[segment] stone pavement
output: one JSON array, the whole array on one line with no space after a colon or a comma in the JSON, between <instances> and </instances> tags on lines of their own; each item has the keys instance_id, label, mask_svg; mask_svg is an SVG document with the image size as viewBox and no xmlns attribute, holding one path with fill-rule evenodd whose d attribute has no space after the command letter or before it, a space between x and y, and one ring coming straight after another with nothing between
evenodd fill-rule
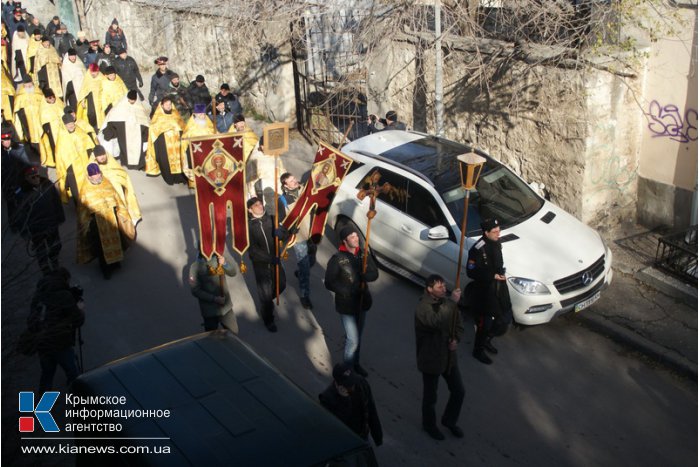
<instances>
[{"instance_id":1,"label":"stone pavement","mask_svg":"<svg viewBox=\"0 0 700 467\"><path fill-rule=\"evenodd\" d=\"M601 299L589 308L569 317L579 321L591 328L619 342L650 359L693 379L697 379L698 333L697 328L697 312L698 308L697 287L686 284L652 267L658 235L639 226L622 226L617 231L602 233L613 253L613 264L614 276L610 287L602 294Z\"/></svg>"}]
</instances>

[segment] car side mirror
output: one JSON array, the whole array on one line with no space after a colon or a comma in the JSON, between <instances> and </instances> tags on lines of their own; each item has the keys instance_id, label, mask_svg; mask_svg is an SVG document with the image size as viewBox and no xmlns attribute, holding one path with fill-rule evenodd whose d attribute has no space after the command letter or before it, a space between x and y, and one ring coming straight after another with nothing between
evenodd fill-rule
<instances>
[{"instance_id":1,"label":"car side mirror","mask_svg":"<svg viewBox=\"0 0 700 467\"><path fill-rule=\"evenodd\" d=\"M449 239L449 234L447 228L441 225L432 228L428 230L428 239L435 240Z\"/></svg>"}]
</instances>

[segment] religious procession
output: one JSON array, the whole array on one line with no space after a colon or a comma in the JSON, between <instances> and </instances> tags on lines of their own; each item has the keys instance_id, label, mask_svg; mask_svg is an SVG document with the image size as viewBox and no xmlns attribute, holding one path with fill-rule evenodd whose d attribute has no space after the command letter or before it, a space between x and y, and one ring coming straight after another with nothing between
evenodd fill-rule
<instances>
[{"instance_id":1,"label":"religious procession","mask_svg":"<svg viewBox=\"0 0 700 467\"><path fill-rule=\"evenodd\" d=\"M224 329L238 335L237 298L231 291L226 278L248 273L250 294L256 298L257 314L266 331L277 333L280 298L288 287L287 265L295 263L299 305L311 311L312 270L335 193L354 162L333 145L320 141L312 163L296 175L286 170L281 158L289 148L289 124L283 121L264 125L257 134L247 120L241 95L224 82L213 92L201 73L186 87L167 56L156 57L150 81L144 80L135 60L128 54L127 35L115 17L107 27L104 41L85 31L76 31L75 38L57 16L45 27L18 2L3 3L2 42L2 178L4 206L10 231L22 238L41 271L26 332L19 337L23 355L38 353L41 365L40 391L55 388L54 375L60 365L70 385L84 370L80 330L86 318L82 288L70 285L74 265L94 264L92 273L106 281L128 277L141 262L138 230L145 224L160 221L165 212L143 208L143 184L144 176L163 181L164 190L178 190L178 201L197 210L195 237L187 239L195 253L185 271L185 284L199 305L203 331ZM334 382L319 397L321 404L366 441L370 435L378 447L383 443L382 427L366 379L370 372L360 364L360 351L366 315L372 304L371 283L379 278L378 264L369 251L370 223L376 214L375 199L392 188L373 173L364 181L358 199L370 199L366 232L345 224L337 232L338 247L328 261L322 283L332 298L345 335L341 361L332 370ZM437 331L450 346L439 344L438 356L422 357L431 375L455 350L462 323L456 321L458 293L445 302L445 278L432 277L426 291L426 308L442 303L440 315L417 325L417 332L432 342ZM451 398L442 421L456 438L464 435L457 422L464 395L458 370L451 372ZM436 375L423 407L425 431L434 439L444 439L434 422ZM406 129L392 110L380 129L368 118L366 133ZM60 254L68 241L75 252L74 263ZM63 334L41 332L44 328L64 326L72 331ZM40 319L39 306L46 305L46 316ZM76 233L66 239L58 230ZM76 225L66 229L67 219Z\"/></svg>"}]
</instances>

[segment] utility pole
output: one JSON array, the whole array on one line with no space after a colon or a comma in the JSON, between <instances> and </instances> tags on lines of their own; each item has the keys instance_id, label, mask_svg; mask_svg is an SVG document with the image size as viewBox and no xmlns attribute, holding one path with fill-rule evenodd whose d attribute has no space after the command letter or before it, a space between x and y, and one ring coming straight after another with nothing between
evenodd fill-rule
<instances>
[{"instance_id":1,"label":"utility pole","mask_svg":"<svg viewBox=\"0 0 700 467\"><path fill-rule=\"evenodd\" d=\"M443 94L443 65L441 41L441 0L435 0L434 8L435 24L435 57L436 63L435 67L436 72L435 77L435 109L436 133L439 137L444 135L444 117Z\"/></svg>"}]
</instances>

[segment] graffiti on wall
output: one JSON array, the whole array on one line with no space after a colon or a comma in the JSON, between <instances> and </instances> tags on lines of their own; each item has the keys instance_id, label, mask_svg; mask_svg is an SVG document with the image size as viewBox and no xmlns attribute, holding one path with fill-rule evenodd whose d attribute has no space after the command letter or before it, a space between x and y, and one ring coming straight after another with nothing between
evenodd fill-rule
<instances>
[{"instance_id":1,"label":"graffiti on wall","mask_svg":"<svg viewBox=\"0 0 700 467\"><path fill-rule=\"evenodd\" d=\"M593 191L613 191L623 194L634 188L634 183L637 179L638 165L634 159L620 156L614 146L616 126L614 123L603 123L595 126L593 133L599 135L595 142L590 149L592 154L598 154L587 170L587 175Z\"/></svg>"},{"instance_id":2,"label":"graffiti on wall","mask_svg":"<svg viewBox=\"0 0 700 467\"><path fill-rule=\"evenodd\" d=\"M653 133L653 137L666 137L681 143L687 143L691 141L697 141L698 135L697 131L698 117L698 113L697 109L687 109L683 117L677 105L671 104L662 105L654 99L649 105L648 115L649 119L648 128Z\"/></svg>"}]
</instances>

